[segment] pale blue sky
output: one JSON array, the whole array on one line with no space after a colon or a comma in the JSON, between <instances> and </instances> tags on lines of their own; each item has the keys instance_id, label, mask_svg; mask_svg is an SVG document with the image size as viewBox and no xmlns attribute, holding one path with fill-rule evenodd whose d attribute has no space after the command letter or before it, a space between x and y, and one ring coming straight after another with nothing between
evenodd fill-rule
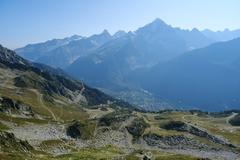
<instances>
[{"instance_id":1,"label":"pale blue sky","mask_svg":"<svg viewBox=\"0 0 240 160\"><path fill-rule=\"evenodd\" d=\"M55 38L61 38L75 34L86 36L96 33L99 33L106 28L111 34L119 30L134 30L152 21L156 18L160 18L170 25L178 27L191 29L195 27L199 29L203 29L208 28L214 30L222 30L226 28L233 29L240 28L240 0L0 0L0 44L13 49L30 43L39 42Z\"/></svg>"}]
</instances>

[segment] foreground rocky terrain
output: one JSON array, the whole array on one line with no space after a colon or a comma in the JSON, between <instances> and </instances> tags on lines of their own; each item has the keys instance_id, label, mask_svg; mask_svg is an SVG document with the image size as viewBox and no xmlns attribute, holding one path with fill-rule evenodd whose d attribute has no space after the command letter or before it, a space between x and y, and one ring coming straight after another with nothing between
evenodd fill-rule
<instances>
[{"instance_id":1,"label":"foreground rocky terrain","mask_svg":"<svg viewBox=\"0 0 240 160\"><path fill-rule=\"evenodd\" d=\"M76 159L140 159L144 158L157 159L227 159L231 160L239 159L239 149L240 143L239 139L240 133L240 127L227 123L228 119L231 115L220 117L214 117L208 114L201 114L178 111L167 111L160 113L146 113L135 111L131 111L124 109L115 109L110 106L108 107L97 106L91 109L83 108L84 112L87 116L79 120L74 120L56 121L52 119L43 119L18 117L1 113L0 120L1 152L0 154L3 159L25 159L27 153L27 159L67 159L71 158ZM80 117L83 113L79 112Z\"/></svg>"},{"instance_id":2,"label":"foreground rocky terrain","mask_svg":"<svg viewBox=\"0 0 240 160\"><path fill-rule=\"evenodd\" d=\"M40 68L16 55L15 53L5 48L0 47L0 159L17 159L38 159L42 160L51 159L67 160L72 159L155 159L163 160L172 159L188 159L192 160L209 159L235 160L240 158L240 140L239 111L231 111L220 113L207 113L199 111L181 111L167 110L159 112L143 112L128 104L119 100L113 98L97 90L87 86L83 82L74 80L69 77L61 75L50 68Z\"/></svg>"}]
</instances>

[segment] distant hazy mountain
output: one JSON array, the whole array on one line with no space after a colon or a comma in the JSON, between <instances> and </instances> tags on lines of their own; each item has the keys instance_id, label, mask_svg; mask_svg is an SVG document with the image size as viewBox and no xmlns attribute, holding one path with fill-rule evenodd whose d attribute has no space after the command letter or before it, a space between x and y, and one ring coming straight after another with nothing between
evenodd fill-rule
<instances>
[{"instance_id":1,"label":"distant hazy mountain","mask_svg":"<svg viewBox=\"0 0 240 160\"><path fill-rule=\"evenodd\" d=\"M207 29L205 30L203 30L202 33L207 37L216 41L226 41L234 39L240 37L240 32L239 28L238 30L233 30L231 31L227 29L223 31L219 31L215 32Z\"/></svg>"},{"instance_id":2,"label":"distant hazy mountain","mask_svg":"<svg viewBox=\"0 0 240 160\"><path fill-rule=\"evenodd\" d=\"M117 32L113 35L113 38L119 38L126 35L127 33L124 31L121 30Z\"/></svg>"},{"instance_id":3,"label":"distant hazy mountain","mask_svg":"<svg viewBox=\"0 0 240 160\"><path fill-rule=\"evenodd\" d=\"M82 56L86 56L90 51L100 46L110 40L111 40L112 36L105 30L100 34L98 35L94 35L90 37L73 36L69 38L61 39L57 39L38 44L28 45L25 47L16 50L17 53L27 59L32 61L37 62L43 63L54 67L64 68L73 62L78 58Z\"/></svg>"},{"instance_id":4,"label":"distant hazy mountain","mask_svg":"<svg viewBox=\"0 0 240 160\"><path fill-rule=\"evenodd\" d=\"M47 56L49 52L57 48L67 44L72 41L75 40L81 39L83 37L75 35L74 36L62 39L55 39L47 41L42 43L30 44L22 48L16 49L15 51L21 56L29 60L34 61L35 61L40 58L44 56Z\"/></svg>"},{"instance_id":5,"label":"distant hazy mountain","mask_svg":"<svg viewBox=\"0 0 240 160\"><path fill-rule=\"evenodd\" d=\"M186 53L181 56L166 63L161 63L148 70L135 72L135 74L131 73L130 78L134 83L139 85L148 91L155 94L161 99L171 102L180 107L194 107L207 110L221 110L229 108L239 108L240 104L240 73L239 69L240 59L240 38L231 41L218 43L209 46L205 48L194 50Z\"/></svg>"},{"instance_id":6,"label":"distant hazy mountain","mask_svg":"<svg viewBox=\"0 0 240 160\"><path fill-rule=\"evenodd\" d=\"M178 28L174 28L159 19L157 19L149 24L141 28L134 32L125 33L121 31L121 37L115 38L92 51L90 55L78 59L72 64L67 68L67 71L74 76L80 79L83 79L88 82L94 85L103 87L113 83L117 83L119 85L122 81L124 75L138 68L150 67L160 62L167 61L178 56L187 51L192 49L206 46L212 42L214 42L204 36L201 32L196 29L191 31L187 30L182 30ZM114 34L116 35L120 33Z\"/></svg>"},{"instance_id":7,"label":"distant hazy mountain","mask_svg":"<svg viewBox=\"0 0 240 160\"><path fill-rule=\"evenodd\" d=\"M174 28L157 18L156 20L132 33L127 34L126 32L122 31L118 31L112 37L106 29L100 34L91 36L89 37L73 36L69 38L61 39L56 39L42 43L29 45L25 47L16 50L17 53L27 59L35 62L39 62L56 67L65 68L71 64L79 58L81 58L91 53L98 54L100 48L102 53L111 50L111 54L117 55L113 52L117 51L112 48L113 42L115 46L122 49L120 50L124 52L130 47L134 48L134 51L127 57L122 57L128 60L132 68L136 68L144 66L151 66L161 61L165 61L177 56L185 51L190 50L197 48L203 47L213 42L213 41L205 37L201 32L196 29L191 31L187 30L182 30L178 28ZM127 42L123 42L127 45L123 46L120 42L124 40L115 40L123 37ZM131 40L128 39L131 34ZM128 44L126 43L131 42Z\"/></svg>"}]
</instances>

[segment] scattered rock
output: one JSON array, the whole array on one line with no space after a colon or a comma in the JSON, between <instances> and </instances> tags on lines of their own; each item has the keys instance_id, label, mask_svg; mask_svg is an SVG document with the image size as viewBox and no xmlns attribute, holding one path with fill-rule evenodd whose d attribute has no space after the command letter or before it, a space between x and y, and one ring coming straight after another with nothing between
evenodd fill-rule
<instances>
[{"instance_id":1,"label":"scattered rock","mask_svg":"<svg viewBox=\"0 0 240 160\"><path fill-rule=\"evenodd\" d=\"M59 139L69 139L69 137L67 136L63 125L49 124L38 125L34 124L27 124L29 125L24 125L16 126L11 129L11 132L13 132L17 138L21 139L26 140L34 147L38 145L43 141Z\"/></svg>"},{"instance_id":2,"label":"scattered rock","mask_svg":"<svg viewBox=\"0 0 240 160\"><path fill-rule=\"evenodd\" d=\"M207 146L203 144L201 144L194 140L181 135L166 136L162 136L154 134L148 134L143 136L144 141L150 146L152 146L164 149L190 149L188 148L195 149L200 149L207 148Z\"/></svg>"}]
</instances>

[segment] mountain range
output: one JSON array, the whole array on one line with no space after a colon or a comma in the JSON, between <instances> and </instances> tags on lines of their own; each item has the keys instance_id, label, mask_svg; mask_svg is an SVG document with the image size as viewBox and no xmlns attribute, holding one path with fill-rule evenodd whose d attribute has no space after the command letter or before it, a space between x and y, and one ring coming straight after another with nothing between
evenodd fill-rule
<instances>
[{"instance_id":1,"label":"mountain range","mask_svg":"<svg viewBox=\"0 0 240 160\"><path fill-rule=\"evenodd\" d=\"M17 53L27 59L63 69L70 75L104 91L112 95L123 99L129 102L143 107L154 106L151 110L168 107L198 108L208 110L222 110L228 108L235 108L239 105L237 96L238 78L236 79L238 73L235 68L238 64L238 56L239 48L235 45L236 41L223 42L219 43L217 42L231 40L239 36L238 30L232 31L227 30L220 32L215 32L208 30L201 31L197 29L187 30L181 29L167 24L160 19L157 19L152 22L132 32L128 32L120 31L111 36L106 29L100 34L87 37L77 36L73 36L69 38L48 41L43 43L30 45L16 50ZM228 85L229 89L225 92ZM221 47L214 47L212 46L223 46Z\"/></svg>"},{"instance_id":2,"label":"mountain range","mask_svg":"<svg viewBox=\"0 0 240 160\"><path fill-rule=\"evenodd\" d=\"M133 32L129 32L119 31L113 35L110 35L106 29L101 34L84 37L75 35L71 37L62 39L54 39L43 43L27 45L27 46L15 50L18 54L27 59L35 62L39 62L51 65L51 66L63 68L67 67L77 60L92 54L94 55L101 51L103 54L107 49L111 49L117 52L119 48L126 48L125 54L129 54L127 56L129 65L133 68L155 64L161 61L167 60L180 54L185 51L206 46L214 41L204 36L201 32L196 29L190 30L183 30L179 28L175 28L167 24L160 19L156 19L151 23ZM134 53L128 53L131 47ZM130 45L128 47L124 44Z\"/></svg>"}]
</instances>

